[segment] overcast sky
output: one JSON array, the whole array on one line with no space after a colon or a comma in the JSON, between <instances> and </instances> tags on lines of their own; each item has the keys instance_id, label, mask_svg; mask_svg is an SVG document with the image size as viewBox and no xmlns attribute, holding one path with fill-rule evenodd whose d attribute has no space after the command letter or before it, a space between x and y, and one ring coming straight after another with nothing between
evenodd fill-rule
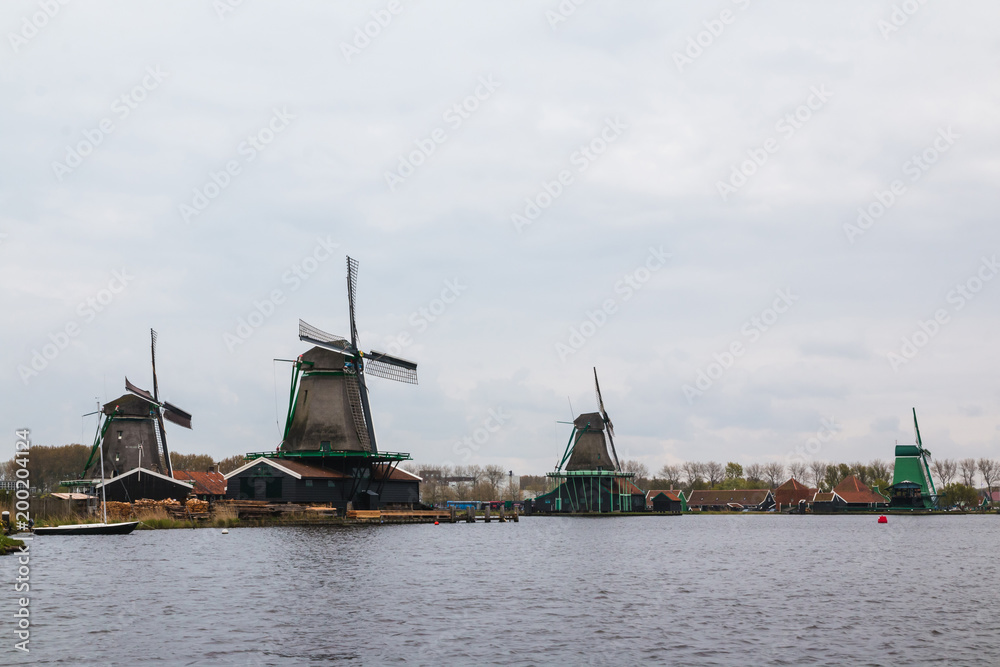
<instances>
[{"instance_id":1,"label":"overcast sky","mask_svg":"<svg viewBox=\"0 0 1000 667\"><path fill-rule=\"evenodd\" d=\"M796 447L830 462L892 458L894 442L913 442L911 408L916 407L925 446L937 457L997 456L1000 437L998 370L1000 147L1000 7L991 2L927 3L632 2L627 4L554 2L100 2L60 3L5 1L0 9L0 256L2 423L13 454L14 428L31 427L35 445L93 441L93 405L124 394L124 377L150 388L149 327L157 329L160 395L194 414L192 431L166 424L171 451L226 456L276 447L288 399L288 360L309 348L297 339L298 318L333 333L349 335L344 256L360 261L357 318L363 348L392 351L419 364L419 387L369 379L380 447L428 463L498 463L518 474L551 471L566 445L571 413L596 410L591 367L597 366L620 457L643 460L651 469L686 460L785 462Z\"/></svg>"}]
</instances>

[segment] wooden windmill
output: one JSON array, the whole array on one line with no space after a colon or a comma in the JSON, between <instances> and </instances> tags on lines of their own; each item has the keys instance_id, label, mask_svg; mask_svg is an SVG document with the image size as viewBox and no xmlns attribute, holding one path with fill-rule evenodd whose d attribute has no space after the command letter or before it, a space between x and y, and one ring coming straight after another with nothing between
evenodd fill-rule
<instances>
[{"instance_id":1,"label":"wooden windmill","mask_svg":"<svg viewBox=\"0 0 1000 667\"><path fill-rule=\"evenodd\" d=\"M551 512L606 512L639 511L645 509L645 494L631 481L635 474L622 471L614 443L614 426L605 408L595 367L594 375L598 412L580 414L572 421L573 429L564 453L555 470L547 475L556 485L555 489L535 499L532 504L534 511Z\"/></svg>"},{"instance_id":2,"label":"wooden windmill","mask_svg":"<svg viewBox=\"0 0 1000 667\"><path fill-rule=\"evenodd\" d=\"M377 351L363 352L359 346L355 312L358 262L347 257L347 284L350 326L350 339L328 333L299 320L299 339L315 346L300 356L294 363L289 408L280 450L286 452L319 451L357 451L378 454L378 448L365 376L370 375L405 383L417 384L417 364L412 362Z\"/></svg>"},{"instance_id":3,"label":"wooden windmill","mask_svg":"<svg viewBox=\"0 0 1000 667\"><path fill-rule=\"evenodd\" d=\"M151 346L153 393L138 387L125 378L126 394L101 406L102 422L83 473L83 478L97 462L95 456L103 443L105 471L109 476L115 476L140 467L171 477L173 473L164 425L165 419L190 430L192 415L168 402L160 400L156 370L156 351L157 333L151 329Z\"/></svg>"}]
</instances>

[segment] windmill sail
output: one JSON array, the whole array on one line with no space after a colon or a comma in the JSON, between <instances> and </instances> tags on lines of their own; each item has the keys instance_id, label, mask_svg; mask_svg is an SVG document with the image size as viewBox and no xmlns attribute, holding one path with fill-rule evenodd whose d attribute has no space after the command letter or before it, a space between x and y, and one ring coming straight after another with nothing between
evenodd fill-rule
<instances>
[{"instance_id":1,"label":"windmill sail","mask_svg":"<svg viewBox=\"0 0 1000 667\"><path fill-rule=\"evenodd\" d=\"M378 352L373 351L365 359L365 372L374 376L411 384L418 384L417 377L417 364L406 360Z\"/></svg>"},{"instance_id":2,"label":"windmill sail","mask_svg":"<svg viewBox=\"0 0 1000 667\"><path fill-rule=\"evenodd\" d=\"M284 451L364 451L374 454L378 451L365 377L369 375L410 384L417 384L417 363L380 352L365 353L359 348L356 318L356 302L358 261L347 257L347 280L350 339L331 334L299 319L299 339L315 346L296 360L292 380L291 397L284 438L280 447Z\"/></svg>"}]
</instances>

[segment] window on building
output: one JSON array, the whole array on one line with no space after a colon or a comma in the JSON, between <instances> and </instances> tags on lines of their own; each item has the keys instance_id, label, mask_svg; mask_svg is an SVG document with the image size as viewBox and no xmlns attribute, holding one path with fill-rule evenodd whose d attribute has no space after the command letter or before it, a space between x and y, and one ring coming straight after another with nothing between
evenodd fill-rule
<instances>
[{"instance_id":1,"label":"window on building","mask_svg":"<svg viewBox=\"0 0 1000 667\"><path fill-rule=\"evenodd\" d=\"M330 441L321 441L320 446L321 451L330 451L331 443Z\"/></svg>"},{"instance_id":2,"label":"window on building","mask_svg":"<svg viewBox=\"0 0 1000 667\"><path fill-rule=\"evenodd\" d=\"M334 488L336 485L334 481L332 480L328 480L327 482L327 486L331 488Z\"/></svg>"},{"instance_id":3,"label":"window on building","mask_svg":"<svg viewBox=\"0 0 1000 667\"><path fill-rule=\"evenodd\" d=\"M305 481L305 486L308 487L312 487L313 485L313 480L309 479L303 481Z\"/></svg>"},{"instance_id":4,"label":"window on building","mask_svg":"<svg viewBox=\"0 0 1000 667\"><path fill-rule=\"evenodd\" d=\"M280 499L282 496L282 478L278 477L266 480L265 495L266 499Z\"/></svg>"}]
</instances>

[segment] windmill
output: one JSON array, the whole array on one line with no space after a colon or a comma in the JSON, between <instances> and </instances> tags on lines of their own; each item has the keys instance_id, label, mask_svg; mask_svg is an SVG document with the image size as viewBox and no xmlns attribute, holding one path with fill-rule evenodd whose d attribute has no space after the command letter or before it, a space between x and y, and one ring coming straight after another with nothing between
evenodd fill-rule
<instances>
[{"instance_id":1,"label":"windmill","mask_svg":"<svg viewBox=\"0 0 1000 667\"><path fill-rule=\"evenodd\" d=\"M599 412L579 414L572 423L573 428L564 453L554 471L546 475L558 485L555 489L535 499L533 507L541 511L566 511L581 512L632 511L645 508L645 496L631 481L635 474L622 471L614 443L614 426L604 405L596 369L594 368L595 390Z\"/></svg>"},{"instance_id":2,"label":"windmill","mask_svg":"<svg viewBox=\"0 0 1000 667\"><path fill-rule=\"evenodd\" d=\"M916 445L895 445L895 463L893 471L893 483L890 488L892 493L891 505L895 507L918 507L931 508L937 503L937 496L928 461L932 454L923 446L915 411L913 407L913 414Z\"/></svg>"},{"instance_id":3,"label":"windmill","mask_svg":"<svg viewBox=\"0 0 1000 667\"><path fill-rule=\"evenodd\" d=\"M86 477L102 441L106 469L114 475L139 467L143 467L169 477L173 474L164 426L164 418L185 428L191 429L192 415L176 406L159 398L156 370L156 351L157 333L150 328L153 393L138 387L125 378L126 394L102 406L102 423L82 476Z\"/></svg>"},{"instance_id":4,"label":"windmill","mask_svg":"<svg viewBox=\"0 0 1000 667\"><path fill-rule=\"evenodd\" d=\"M315 345L294 362L289 408L281 450L286 452L309 451L360 451L375 455L378 451L366 380L366 375L417 385L417 364L379 351L363 352L359 344L356 321L356 298L358 261L347 257L347 283L350 329L350 339L328 333L299 320L299 339Z\"/></svg>"},{"instance_id":5,"label":"windmill","mask_svg":"<svg viewBox=\"0 0 1000 667\"><path fill-rule=\"evenodd\" d=\"M573 430L562 459L556 467L556 471L603 470L621 471L613 440L613 424L604 406L599 384L596 368L594 369L595 390L599 411L594 413L585 413L576 417L573 422Z\"/></svg>"}]
</instances>

